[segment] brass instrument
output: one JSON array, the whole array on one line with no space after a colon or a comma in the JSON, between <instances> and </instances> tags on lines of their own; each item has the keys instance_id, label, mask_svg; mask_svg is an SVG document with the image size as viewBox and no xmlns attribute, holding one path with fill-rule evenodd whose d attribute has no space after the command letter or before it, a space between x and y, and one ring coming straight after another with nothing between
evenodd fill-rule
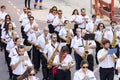
<instances>
[{"instance_id":1,"label":"brass instrument","mask_svg":"<svg viewBox=\"0 0 120 80\"><path fill-rule=\"evenodd\" d=\"M112 48L115 48L116 46L117 39L116 41L117 37L115 30L113 33L113 38L111 46L112 44Z\"/></svg>"},{"instance_id":2,"label":"brass instrument","mask_svg":"<svg viewBox=\"0 0 120 80\"><path fill-rule=\"evenodd\" d=\"M59 45L58 43L58 45L54 51L47 65L48 70L49 69L53 67L52 66L54 59L56 55L57 50L58 52Z\"/></svg>"},{"instance_id":3,"label":"brass instrument","mask_svg":"<svg viewBox=\"0 0 120 80\"><path fill-rule=\"evenodd\" d=\"M112 56L115 62L117 62L118 58L115 54L112 54Z\"/></svg>"},{"instance_id":4,"label":"brass instrument","mask_svg":"<svg viewBox=\"0 0 120 80\"><path fill-rule=\"evenodd\" d=\"M97 26L98 25L94 24L93 33L97 30Z\"/></svg>"},{"instance_id":5,"label":"brass instrument","mask_svg":"<svg viewBox=\"0 0 120 80\"><path fill-rule=\"evenodd\" d=\"M106 32L102 31L102 36L101 43L100 47L103 47L102 41L104 40L104 33Z\"/></svg>"},{"instance_id":6,"label":"brass instrument","mask_svg":"<svg viewBox=\"0 0 120 80\"><path fill-rule=\"evenodd\" d=\"M86 40L86 43L84 51L84 55L83 59L86 60L87 60L88 54L89 53L88 48L88 40Z\"/></svg>"},{"instance_id":7,"label":"brass instrument","mask_svg":"<svg viewBox=\"0 0 120 80\"><path fill-rule=\"evenodd\" d=\"M66 41L67 44L70 44L71 38L71 34L69 29L68 31Z\"/></svg>"}]
</instances>

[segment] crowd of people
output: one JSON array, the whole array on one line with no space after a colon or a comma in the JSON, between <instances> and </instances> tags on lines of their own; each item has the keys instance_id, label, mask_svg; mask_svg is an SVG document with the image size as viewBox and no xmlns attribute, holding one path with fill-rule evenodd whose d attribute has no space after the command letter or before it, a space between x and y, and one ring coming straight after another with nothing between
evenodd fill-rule
<instances>
[{"instance_id":1,"label":"crowd of people","mask_svg":"<svg viewBox=\"0 0 120 80\"><path fill-rule=\"evenodd\" d=\"M21 24L21 30L22 38L21 38L16 30L16 26L14 22L12 21L11 16L7 13L5 12L6 8L7 7L3 5L1 6L0 15L0 39L1 37L0 45L2 50L3 48L5 56L5 60L7 63L8 68L9 72L9 80L40 80L38 77L35 77L35 74L39 71L41 63L43 79L42 80L72 80L71 77L71 69L75 66L76 70L73 77L73 80L97 80L94 74L94 64L97 64L99 66L100 80L114 80L115 71L118 76L119 80L120 80L120 61L119 57L120 35L120 27L118 26L116 21L112 21L110 22L110 26L106 26L102 20L103 19L98 19L96 15L93 14L91 17L86 14L86 9L82 8L80 11L76 9L74 9L69 20L64 17L64 13L55 6L51 7L49 11L46 22L49 25L44 27L42 33L41 31L31 12L27 7L23 8L23 12L20 16L19 21ZM110 54L108 50L116 48L116 53L114 53ZM34 6L36 9L36 4Z\"/></svg>"}]
</instances>

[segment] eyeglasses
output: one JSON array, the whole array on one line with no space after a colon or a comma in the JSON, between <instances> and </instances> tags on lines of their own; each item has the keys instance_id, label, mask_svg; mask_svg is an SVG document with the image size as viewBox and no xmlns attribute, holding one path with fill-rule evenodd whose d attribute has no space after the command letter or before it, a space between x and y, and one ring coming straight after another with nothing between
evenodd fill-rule
<instances>
[{"instance_id":1,"label":"eyeglasses","mask_svg":"<svg viewBox=\"0 0 120 80\"><path fill-rule=\"evenodd\" d=\"M81 68L88 68L88 66L84 66Z\"/></svg>"},{"instance_id":2,"label":"eyeglasses","mask_svg":"<svg viewBox=\"0 0 120 80\"><path fill-rule=\"evenodd\" d=\"M35 76L35 74L30 74L30 76Z\"/></svg>"}]
</instances>

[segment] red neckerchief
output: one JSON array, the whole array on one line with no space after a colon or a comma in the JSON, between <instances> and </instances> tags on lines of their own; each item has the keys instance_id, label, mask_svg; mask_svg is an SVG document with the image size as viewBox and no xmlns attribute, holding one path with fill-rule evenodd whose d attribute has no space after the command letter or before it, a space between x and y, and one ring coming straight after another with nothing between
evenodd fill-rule
<instances>
[{"instance_id":1,"label":"red neckerchief","mask_svg":"<svg viewBox=\"0 0 120 80\"><path fill-rule=\"evenodd\" d=\"M66 58L67 54L68 53L64 53L62 56L62 61Z\"/></svg>"},{"instance_id":2,"label":"red neckerchief","mask_svg":"<svg viewBox=\"0 0 120 80\"><path fill-rule=\"evenodd\" d=\"M81 13L81 14L83 17L87 15L85 13Z\"/></svg>"}]
</instances>

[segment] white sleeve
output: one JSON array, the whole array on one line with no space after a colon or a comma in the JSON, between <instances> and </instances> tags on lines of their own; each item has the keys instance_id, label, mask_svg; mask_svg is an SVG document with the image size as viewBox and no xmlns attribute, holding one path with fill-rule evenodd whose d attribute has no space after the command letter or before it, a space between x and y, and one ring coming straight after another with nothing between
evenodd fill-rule
<instances>
[{"instance_id":1,"label":"white sleeve","mask_svg":"<svg viewBox=\"0 0 120 80\"><path fill-rule=\"evenodd\" d=\"M48 52L48 46L46 45L43 51L44 54L46 55Z\"/></svg>"},{"instance_id":2,"label":"white sleeve","mask_svg":"<svg viewBox=\"0 0 120 80\"><path fill-rule=\"evenodd\" d=\"M119 58L116 64L116 70L119 66L120 68L120 60Z\"/></svg>"},{"instance_id":3,"label":"white sleeve","mask_svg":"<svg viewBox=\"0 0 120 80\"><path fill-rule=\"evenodd\" d=\"M59 24L58 20L57 19L56 17L53 21L52 25L55 26Z\"/></svg>"},{"instance_id":4,"label":"white sleeve","mask_svg":"<svg viewBox=\"0 0 120 80\"><path fill-rule=\"evenodd\" d=\"M76 73L78 72L75 72L74 75L73 80L80 80L82 79L78 79L80 78L78 76L80 75Z\"/></svg>"},{"instance_id":5,"label":"white sleeve","mask_svg":"<svg viewBox=\"0 0 120 80\"><path fill-rule=\"evenodd\" d=\"M59 61L59 55L56 55L54 59L53 64L61 63Z\"/></svg>"}]
</instances>

